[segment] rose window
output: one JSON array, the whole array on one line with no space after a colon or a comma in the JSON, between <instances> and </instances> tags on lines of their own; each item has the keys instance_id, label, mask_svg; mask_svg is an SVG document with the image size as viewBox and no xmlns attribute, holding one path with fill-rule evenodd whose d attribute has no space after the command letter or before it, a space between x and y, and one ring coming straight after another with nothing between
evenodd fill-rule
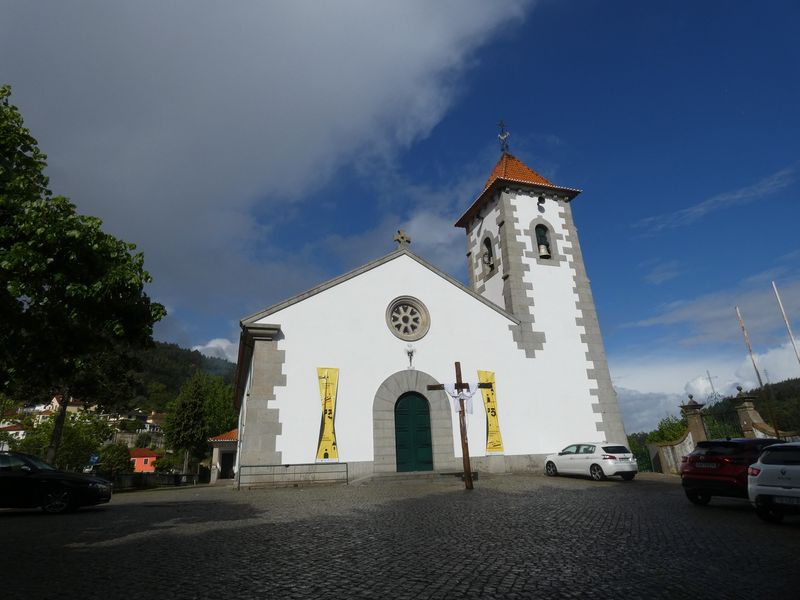
<instances>
[{"instance_id":1,"label":"rose window","mask_svg":"<svg viewBox=\"0 0 800 600\"><path fill-rule=\"evenodd\" d=\"M399 297L392 302L387 309L386 316L387 324L394 335L404 340L413 341L420 339L427 333L429 326L429 315L427 309L419 300L409 297Z\"/></svg>"}]
</instances>

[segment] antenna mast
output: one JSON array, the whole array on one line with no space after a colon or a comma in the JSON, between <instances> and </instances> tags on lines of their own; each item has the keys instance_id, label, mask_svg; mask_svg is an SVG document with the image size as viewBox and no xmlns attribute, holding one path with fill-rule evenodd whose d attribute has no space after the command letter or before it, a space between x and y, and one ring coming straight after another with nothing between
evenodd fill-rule
<instances>
[{"instance_id":1,"label":"antenna mast","mask_svg":"<svg viewBox=\"0 0 800 600\"><path fill-rule=\"evenodd\" d=\"M772 281L772 286L784 321L787 328L788 334L796 356L799 364L800 362L800 354L798 351L793 332L792 331L786 314L779 294L776 285L774 281Z\"/></svg>"}]
</instances>

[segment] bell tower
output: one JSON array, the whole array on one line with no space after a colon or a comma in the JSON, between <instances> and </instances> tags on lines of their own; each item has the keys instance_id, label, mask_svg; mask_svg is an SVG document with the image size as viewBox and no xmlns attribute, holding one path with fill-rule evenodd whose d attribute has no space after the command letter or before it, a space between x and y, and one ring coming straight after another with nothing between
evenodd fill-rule
<instances>
[{"instance_id":1,"label":"bell tower","mask_svg":"<svg viewBox=\"0 0 800 600\"><path fill-rule=\"evenodd\" d=\"M520 319L519 325L510 326L514 341L527 358L537 361L544 360L555 369L565 361L575 364L586 364L588 394L594 397L592 408L600 419L597 426L608 441L625 442L626 438L615 391L612 386L595 307L572 215L571 203L581 190L555 185L509 153L506 141L501 132L502 154L478 197L455 224L467 232L467 266L471 289Z\"/></svg>"}]
</instances>

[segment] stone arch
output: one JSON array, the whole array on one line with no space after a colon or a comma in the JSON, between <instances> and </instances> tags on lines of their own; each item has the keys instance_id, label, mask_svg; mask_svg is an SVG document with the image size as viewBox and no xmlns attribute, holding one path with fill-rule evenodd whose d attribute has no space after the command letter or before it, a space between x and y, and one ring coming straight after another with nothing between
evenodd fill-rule
<instances>
[{"instance_id":1,"label":"stone arch","mask_svg":"<svg viewBox=\"0 0 800 600\"><path fill-rule=\"evenodd\" d=\"M445 471L459 468L454 454L452 410L445 391L429 391L426 386L439 384L436 380L427 373L414 369L407 369L395 373L384 380L376 392L373 403L373 416L374 472L379 473L396 472L396 456L394 412L396 401L406 392L416 392L427 400L430 407L431 429L431 438L433 449L433 471Z\"/></svg>"},{"instance_id":2,"label":"stone arch","mask_svg":"<svg viewBox=\"0 0 800 600\"><path fill-rule=\"evenodd\" d=\"M531 251L525 251L525 256L534 260L537 264L547 266L558 266L558 263L566 263L566 257L562 250L564 239L563 234L557 233L553 225L543 217L539 215L531 221L528 228L522 232L530 241L531 247ZM540 258L537 249L536 226L543 226L547 229L549 239L551 256L548 260Z\"/></svg>"}]
</instances>

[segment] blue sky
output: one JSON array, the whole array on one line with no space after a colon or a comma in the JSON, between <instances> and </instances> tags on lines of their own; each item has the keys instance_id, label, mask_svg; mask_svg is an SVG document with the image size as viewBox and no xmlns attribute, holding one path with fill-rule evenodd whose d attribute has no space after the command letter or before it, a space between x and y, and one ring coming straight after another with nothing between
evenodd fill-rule
<instances>
[{"instance_id":1,"label":"blue sky","mask_svg":"<svg viewBox=\"0 0 800 600\"><path fill-rule=\"evenodd\" d=\"M393 250L392 233L402 226L412 235L412 250L464 280L463 232L451 226L476 196L499 156L496 123L502 117L511 132L511 152L555 183L585 190L572 204L614 379L629 432L650 428L692 393L702 400L710 391L706 370L720 393L756 383L733 309L740 304L761 365L772 382L800 374L769 283L775 280L795 329L800 329L800 242L797 237L800 193L800 6L795 2L601 2L597 1L240 3L18 2L0 1L0 79L13 85L13 98L48 157L53 191L71 197L81 211L102 217L109 232L140 245L154 279L150 295L167 305L171 315L157 327L157 338L233 357L240 318Z\"/></svg>"}]
</instances>

